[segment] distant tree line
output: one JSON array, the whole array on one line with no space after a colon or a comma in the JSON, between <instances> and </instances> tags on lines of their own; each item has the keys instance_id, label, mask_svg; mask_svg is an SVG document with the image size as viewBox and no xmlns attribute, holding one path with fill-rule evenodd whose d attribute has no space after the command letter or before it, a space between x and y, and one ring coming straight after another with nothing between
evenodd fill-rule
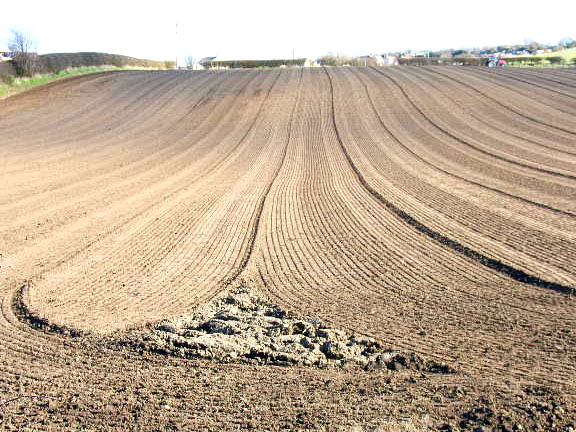
<instances>
[{"instance_id":1,"label":"distant tree line","mask_svg":"<svg viewBox=\"0 0 576 432\"><path fill-rule=\"evenodd\" d=\"M331 54L327 54L317 59L317 63L323 66L363 66L363 60L357 57L341 56L336 56Z\"/></svg>"},{"instance_id":2,"label":"distant tree line","mask_svg":"<svg viewBox=\"0 0 576 432\"><path fill-rule=\"evenodd\" d=\"M525 56L536 55L539 51L544 50L554 52L576 47L576 41L569 37L560 40L558 44L544 44L534 41L527 41L523 44L504 45L500 45L489 47L469 49L448 49L444 50L428 51L426 57L479 57L497 53L510 55ZM400 56L404 53L397 53Z\"/></svg>"},{"instance_id":3,"label":"distant tree line","mask_svg":"<svg viewBox=\"0 0 576 432\"><path fill-rule=\"evenodd\" d=\"M175 61L158 61L134 58L132 57L114 54L91 52L80 52L78 53L60 53L46 54L38 56L38 64L37 69L41 72L55 73L70 68L90 66L98 66L135 67L139 67L155 69L171 69L175 68Z\"/></svg>"},{"instance_id":4,"label":"distant tree line","mask_svg":"<svg viewBox=\"0 0 576 432\"><path fill-rule=\"evenodd\" d=\"M56 73L69 68L93 66L139 67L161 69L172 69L176 64L172 61L157 61L141 59L121 55L102 53L87 52L73 53L61 53L37 55L37 42L32 36L20 30L12 29L8 43L8 47L12 55L12 60L10 68L0 68L0 75L7 76L14 72L16 76L29 77L38 73Z\"/></svg>"},{"instance_id":5,"label":"distant tree line","mask_svg":"<svg viewBox=\"0 0 576 432\"><path fill-rule=\"evenodd\" d=\"M306 61L305 57L298 59L284 59L262 60L212 60L205 62L201 62L203 67L212 68L232 69L245 68L255 68L289 66L303 66Z\"/></svg>"}]
</instances>

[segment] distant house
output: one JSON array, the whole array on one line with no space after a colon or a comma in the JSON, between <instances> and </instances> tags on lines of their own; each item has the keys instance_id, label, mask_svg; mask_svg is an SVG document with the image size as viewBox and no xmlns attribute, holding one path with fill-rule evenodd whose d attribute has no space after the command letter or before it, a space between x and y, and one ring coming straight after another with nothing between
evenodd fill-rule
<instances>
[{"instance_id":1,"label":"distant house","mask_svg":"<svg viewBox=\"0 0 576 432\"><path fill-rule=\"evenodd\" d=\"M306 58L304 63L303 66L304 67L319 67L318 63L314 60Z\"/></svg>"},{"instance_id":2,"label":"distant house","mask_svg":"<svg viewBox=\"0 0 576 432\"><path fill-rule=\"evenodd\" d=\"M399 64L398 59L396 56L392 55L388 55L382 58L384 63L383 66L396 66Z\"/></svg>"},{"instance_id":3,"label":"distant house","mask_svg":"<svg viewBox=\"0 0 576 432\"><path fill-rule=\"evenodd\" d=\"M378 65L375 56L371 55L367 55L363 56L359 56L357 59L357 62L353 62L352 64L356 64L362 66L376 66Z\"/></svg>"},{"instance_id":4,"label":"distant house","mask_svg":"<svg viewBox=\"0 0 576 432\"><path fill-rule=\"evenodd\" d=\"M0 52L0 61L9 61L13 60L15 54L12 52Z\"/></svg>"},{"instance_id":5,"label":"distant house","mask_svg":"<svg viewBox=\"0 0 576 432\"><path fill-rule=\"evenodd\" d=\"M385 55L387 56L377 55L368 55L366 56L362 56L358 57L358 62L355 63L361 66L376 66L380 67L384 66L397 65L397 58L394 56Z\"/></svg>"}]
</instances>

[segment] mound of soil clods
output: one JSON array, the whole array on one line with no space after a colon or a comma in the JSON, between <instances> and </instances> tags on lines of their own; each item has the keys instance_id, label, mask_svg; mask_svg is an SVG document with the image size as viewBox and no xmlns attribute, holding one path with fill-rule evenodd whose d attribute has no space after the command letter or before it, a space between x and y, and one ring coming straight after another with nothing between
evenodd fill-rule
<instances>
[{"instance_id":1,"label":"mound of soil clods","mask_svg":"<svg viewBox=\"0 0 576 432\"><path fill-rule=\"evenodd\" d=\"M221 361L244 361L280 365L333 366L358 366L368 370L385 368L390 370L411 369L442 373L453 373L449 367L424 360L415 354L384 348L382 344L370 337L361 335L352 335L342 330L327 327L318 319L296 317L274 305L268 304L243 288L198 310L188 317L162 321L147 332L137 332L130 335L129 344L139 349L156 352L160 354L191 358L206 358Z\"/></svg>"}]
</instances>

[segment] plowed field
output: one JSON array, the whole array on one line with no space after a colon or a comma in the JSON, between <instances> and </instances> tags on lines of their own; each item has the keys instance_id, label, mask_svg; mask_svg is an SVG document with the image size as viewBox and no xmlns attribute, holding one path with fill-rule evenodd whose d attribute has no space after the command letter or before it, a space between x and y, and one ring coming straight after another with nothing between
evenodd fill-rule
<instances>
[{"instance_id":1,"label":"plowed field","mask_svg":"<svg viewBox=\"0 0 576 432\"><path fill-rule=\"evenodd\" d=\"M518 430L566 430L576 422L576 70L520 70L446 67L345 68L212 72L123 72L96 74L56 82L0 101L0 419L6 430L175 430L181 428L223 430L406 430L410 423L447 430ZM241 285L296 316L315 317L346 332L367 335L391 347L451 366L457 373L444 375L408 370L398 372L223 362L142 352L112 343L130 332L149 328L162 320L183 316Z\"/></svg>"}]
</instances>

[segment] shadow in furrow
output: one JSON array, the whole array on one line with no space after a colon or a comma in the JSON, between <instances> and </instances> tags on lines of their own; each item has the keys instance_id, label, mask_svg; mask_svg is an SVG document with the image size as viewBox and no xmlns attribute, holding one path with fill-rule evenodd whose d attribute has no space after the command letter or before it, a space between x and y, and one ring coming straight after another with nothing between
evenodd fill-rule
<instances>
[{"instance_id":1,"label":"shadow in furrow","mask_svg":"<svg viewBox=\"0 0 576 432\"><path fill-rule=\"evenodd\" d=\"M419 161L447 175L462 181L476 186L528 204L533 205L560 214L571 217L576 217L576 214L553 207L546 204L530 200L520 196L514 195L496 188L463 177L446 170L432 163L416 153L401 141L390 129L384 122L377 109L369 92L367 85L357 73L357 72L351 69L363 86L373 111L378 119L383 128L395 142Z\"/></svg>"},{"instance_id":2,"label":"shadow in furrow","mask_svg":"<svg viewBox=\"0 0 576 432\"><path fill-rule=\"evenodd\" d=\"M475 114L462 103L453 97L451 92L438 86L437 82L427 84L439 91L454 104L478 121L486 125L490 128L498 131L502 133L524 141L529 142L535 145L568 155L575 156L576 152L572 152L564 149L560 149L556 147L546 145L538 141L514 133L497 126L495 123L485 119ZM431 72L427 69L423 69L424 73L430 74Z\"/></svg>"},{"instance_id":3,"label":"shadow in furrow","mask_svg":"<svg viewBox=\"0 0 576 432\"><path fill-rule=\"evenodd\" d=\"M405 90L403 86L395 79L387 74L375 68L371 68L377 73L385 77L395 85L401 92L415 110L434 127L443 133L462 144L490 157L491 157L525 168L551 175L571 179L576 179L576 176L542 168L510 159L483 149L459 137L437 124L419 107Z\"/></svg>"},{"instance_id":4,"label":"shadow in furrow","mask_svg":"<svg viewBox=\"0 0 576 432\"><path fill-rule=\"evenodd\" d=\"M515 77L519 75L526 77L526 80L535 79L539 82L545 82L559 84L567 87L576 88L576 85L570 83L566 81L560 81L552 79L548 74L544 75L539 74L535 75L530 70L530 74L526 74L527 71L523 70L521 71L515 70L513 76ZM501 73L498 71L494 71L496 75L507 75ZM530 81L524 81L531 84L533 83Z\"/></svg>"},{"instance_id":5,"label":"shadow in furrow","mask_svg":"<svg viewBox=\"0 0 576 432\"><path fill-rule=\"evenodd\" d=\"M331 96L331 116L336 136L342 151L350 166L356 175L359 181L367 191L390 211L404 221L421 233L464 256L473 260L482 265L507 276L519 282L538 287L550 289L563 294L572 294L576 293L576 288L561 284L544 280L495 259L491 258L456 241L438 232L433 230L420 222L412 216L384 198L380 193L370 186L362 174L353 161L342 140L336 123L334 101L334 91L332 77L325 67L323 69L329 80Z\"/></svg>"},{"instance_id":6,"label":"shadow in furrow","mask_svg":"<svg viewBox=\"0 0 576 432\"><path fill-rule=\"evenodd\" d=\"M566 97L573 99L576 99L576 95L575 95L557 90L530 80L519 78L519 72L511 76L503 74L496 72L492 77L496 75L516 81L525 83L531 86L535 87ZM571 85L567 83L563 83L556 81L551 81L558 83L568 86L576 88L576 86ZM509 89L514 90L514 89L506 85L502 85ZM485 70L480 70L481 74L485 74ZM572 114L573 113L565 112L568 114ZM517 91L517 93L523 94L522 93ZM560 110L564 113L565 111ZM545 81L550 81L549 79Z\"/></svg>"},{"instance_id":7,"label":"shadow in furrow","mask_svg":"<svg viewBox=\"0 0 576 432\"><path fill-rule=\"evenodd\" d=\"M431 69L429 70L437 74L448 78L454 81L459 83L468 88L490 100L494 103L511 112L530 121L555 129L562 131L571 135L576 135L576 132L554 125L545 122L525 114L503 103L496 98L492 97L478 89L466 82L458 79L452 76L439 72L435 69Z\"/></svg>"}]
</instances>

